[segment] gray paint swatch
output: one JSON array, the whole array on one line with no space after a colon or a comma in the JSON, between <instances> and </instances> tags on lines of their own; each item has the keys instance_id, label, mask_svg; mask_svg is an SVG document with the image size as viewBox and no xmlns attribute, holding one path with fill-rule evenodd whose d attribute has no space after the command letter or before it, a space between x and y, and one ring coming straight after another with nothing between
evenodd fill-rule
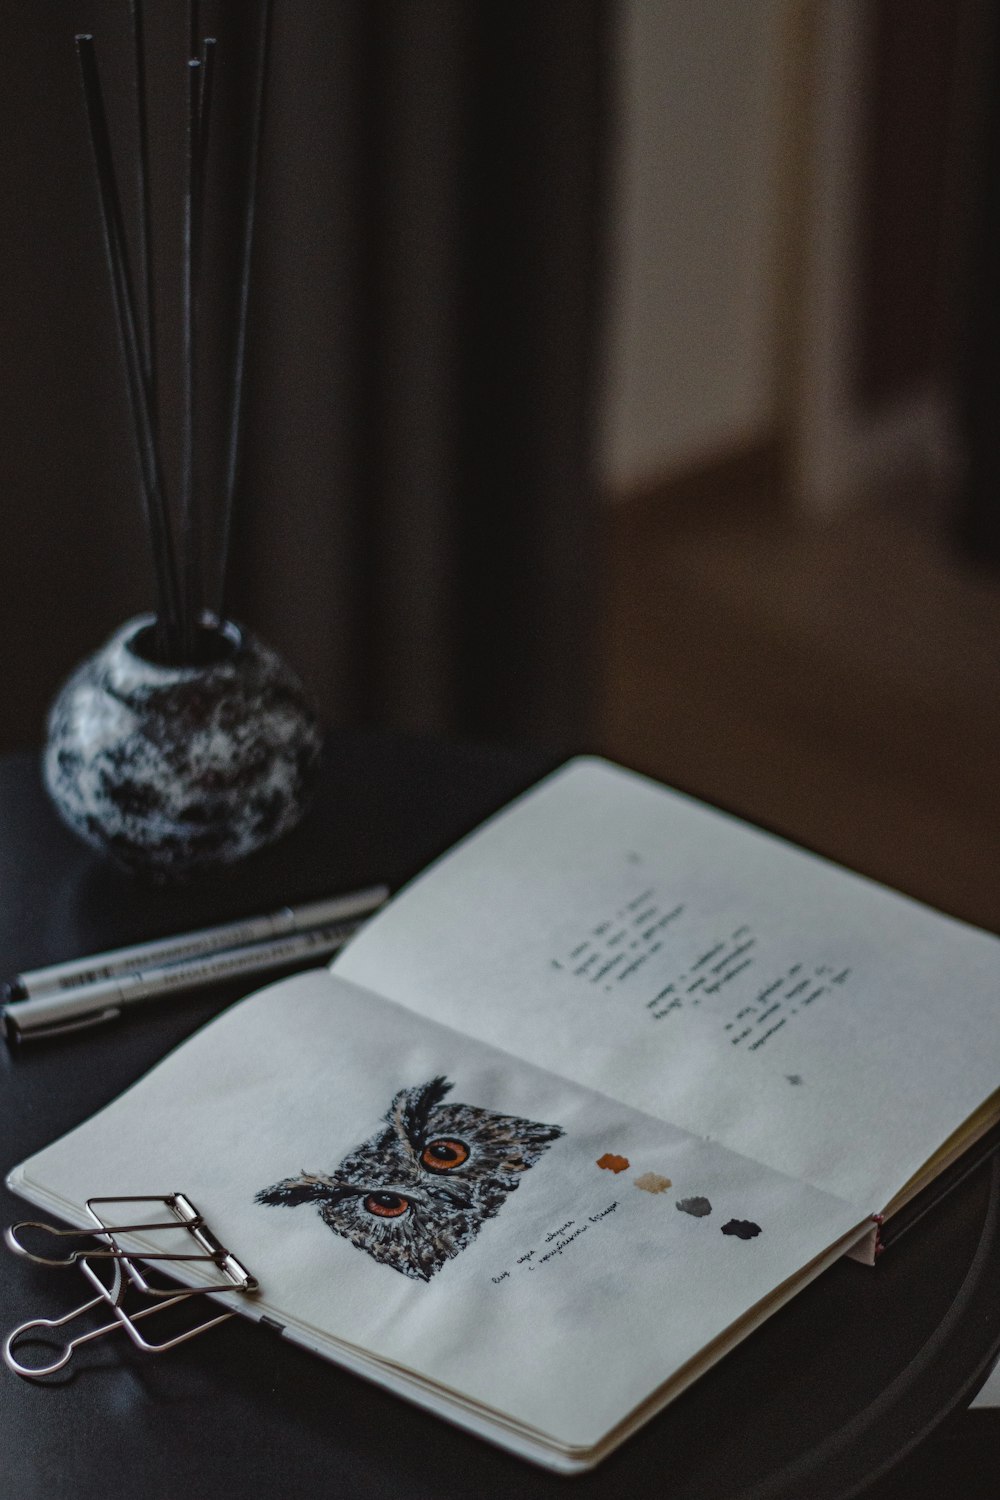
<instances>
[{"instance_id":1,"label":"gray paint swatch","mask_svg":"<svg viewBox=\"0 0 1000 1500\"><path fill-rule=\"evenodd\" d=\"M699 1196L678 1200L676 1206L678 1210L696 1217L702 1217L712 1213L711 1204L707 1198Z\"/></svg>"}]
</instances>

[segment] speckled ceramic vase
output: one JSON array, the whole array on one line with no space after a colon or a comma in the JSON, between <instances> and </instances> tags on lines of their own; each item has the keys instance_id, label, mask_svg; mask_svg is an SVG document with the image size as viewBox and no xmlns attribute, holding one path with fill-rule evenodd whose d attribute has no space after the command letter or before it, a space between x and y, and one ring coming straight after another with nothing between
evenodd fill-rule
<instances>
[{"instance_id":1,"label":"speckled ceramic vase","mask_svg":"<svg viewBox=\"0 0 1000 1500\"><path fill-rule=\"evenodd\" d=\"M227 622L202 632L204 666L162 666L143 653L153 642L153 617L130 620L69 677L51 707L43 766L45 785L62 818L83 839L122 866L160 881L184 879L199 871L232 864L280 837L298 822L306 806L318 766L322 737L315 713L300 682L276 654L239 627Z\"/></svg>"}]
</instances>

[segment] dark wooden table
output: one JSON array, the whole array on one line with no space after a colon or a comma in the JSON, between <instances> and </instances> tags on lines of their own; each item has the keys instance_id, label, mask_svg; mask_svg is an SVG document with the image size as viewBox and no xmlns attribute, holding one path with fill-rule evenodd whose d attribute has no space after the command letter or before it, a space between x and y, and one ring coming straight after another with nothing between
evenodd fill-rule
<instances>
[{"instance_id":1,"label":"dark wooden table","mask_svg":"<svg viewBox=\"0 0 1000 1500\"><path fill-rule=\"evenodd\" d=\"M987 1163L893 1247L874 1272L847 1262L836 1265L592 1474L568 1482L538 1471L238 1319L164 1356L144 1356L117 1336L89 1347L76 1370L46 1385L24 1382L0 1366L0 1493L17 1500L170 1500L237 1495L274 1500L316 1493L399 1500L566 1496L671 1496L671 1500L820 1500L865 1492L875 1496L994 1496L1000 1483L999 1414L963 1410L1000 1350L1000 1174ZM170 892L141 886L93 857L58 823L41 790L34 757L19 754L0 761L0 975L385 879L394 887L551 767L544 755L346 732L332 737L320 795L306 823L282 845L232 873ZM144 1007L121 1023L12 1052L0 1045L0 1118L3 1171L92 1114L239 992L230 988ZM36 1314L58 1315L83 1300L82 1280L6 1257L0 1282L0 1333ZM24 1203L2 1190L3 1223L25 1216Z\"/></svg>"}]
</instances>

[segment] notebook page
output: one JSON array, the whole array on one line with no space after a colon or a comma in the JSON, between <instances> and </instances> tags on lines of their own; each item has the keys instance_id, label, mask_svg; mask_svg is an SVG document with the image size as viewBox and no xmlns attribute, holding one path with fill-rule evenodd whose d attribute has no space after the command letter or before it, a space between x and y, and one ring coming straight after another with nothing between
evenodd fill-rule
<instances>
[{"instance_id":1,"label":"notebook page","mask_svg":"<svg viewBox=\"0 0 1000 1500\"><path fill-rule=\"evenodd\" d=\"M464 1408L494 1412L514 1429L547 1435L567 1450L592 1446L709 1343L858 1224L854 1209L758 1165L422 1019L321 970L284 981L225 1011L105 1110L22 1165L11 1182L15 1190L79 1222L87 1195L174 1189L186 1192L219 1237L261 1282L258 1298L230 1300L250 1316L268 1315L307 1342L366 1352L372 1363L416 1373L458 1421Z\"/></svg>"},{"instance_id":2,"label":"notebook page","mask_svg":"<svg viewBox=\"0 0 1000 1500\"><path fill-rule=\"evenodd\" d=\"M877 1212L997 1087L1000 1057L1000 941L604 761L580 760L556 773L448 854L393 901L340 955L333 970L425 1014Z\"/></svg>"}]
</instances>

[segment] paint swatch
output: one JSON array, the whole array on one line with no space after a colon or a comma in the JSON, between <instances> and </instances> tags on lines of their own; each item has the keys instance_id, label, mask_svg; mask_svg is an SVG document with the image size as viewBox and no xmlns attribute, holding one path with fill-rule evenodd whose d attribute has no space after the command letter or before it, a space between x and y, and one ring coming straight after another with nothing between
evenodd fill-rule
<instances>
[{"instance_id":1,"label":"paint swatch","mask_svg":"<svg viewBox=\"0 0 1000 1500\"><path fill-rule=\"evenodd\" d=\"M710 1202L707 1198L699 1196L677 1200L676 1205L677 1209L694 1217L703 1217L709 1215L712 1210Z\"/></svg>"},{"instance_id":2,"label":"paint swatch","mask_svg":"<svg viewBox=\"0 0 1000 1500\"><path fill-rule=\"evenodd\" d=\"M760 1226L750 1221L740 1220L731 1220L722 1226L721 1232L726 1235L734 1236L742 1240L748 1240L754 1238L762 1232Z\"/></svg>"},{"instance_id":3,"label":"paint swatch","mask_svg":"<svg viewBox=\"0 0 1000 1500\"><path fill-rule=\"evenodd\" d=\"M633 1180L634 1185L641 1190L653 1194L660 1194L673 1185L670 1179L653 1172L647 1172Z\"/></svg>"},{"instance_id":4,"label":"paint swatch","mask_svg":"<svg viewBox=\"0 0 1000 1500\"><path fill-rule=\"evenodd\" d=\"M610 1153L606 1153L597 1160L596 1165L600 1168L617 1174L629 1168L630 1162L626 1157Z\"/></svg>"}]
</instances>

